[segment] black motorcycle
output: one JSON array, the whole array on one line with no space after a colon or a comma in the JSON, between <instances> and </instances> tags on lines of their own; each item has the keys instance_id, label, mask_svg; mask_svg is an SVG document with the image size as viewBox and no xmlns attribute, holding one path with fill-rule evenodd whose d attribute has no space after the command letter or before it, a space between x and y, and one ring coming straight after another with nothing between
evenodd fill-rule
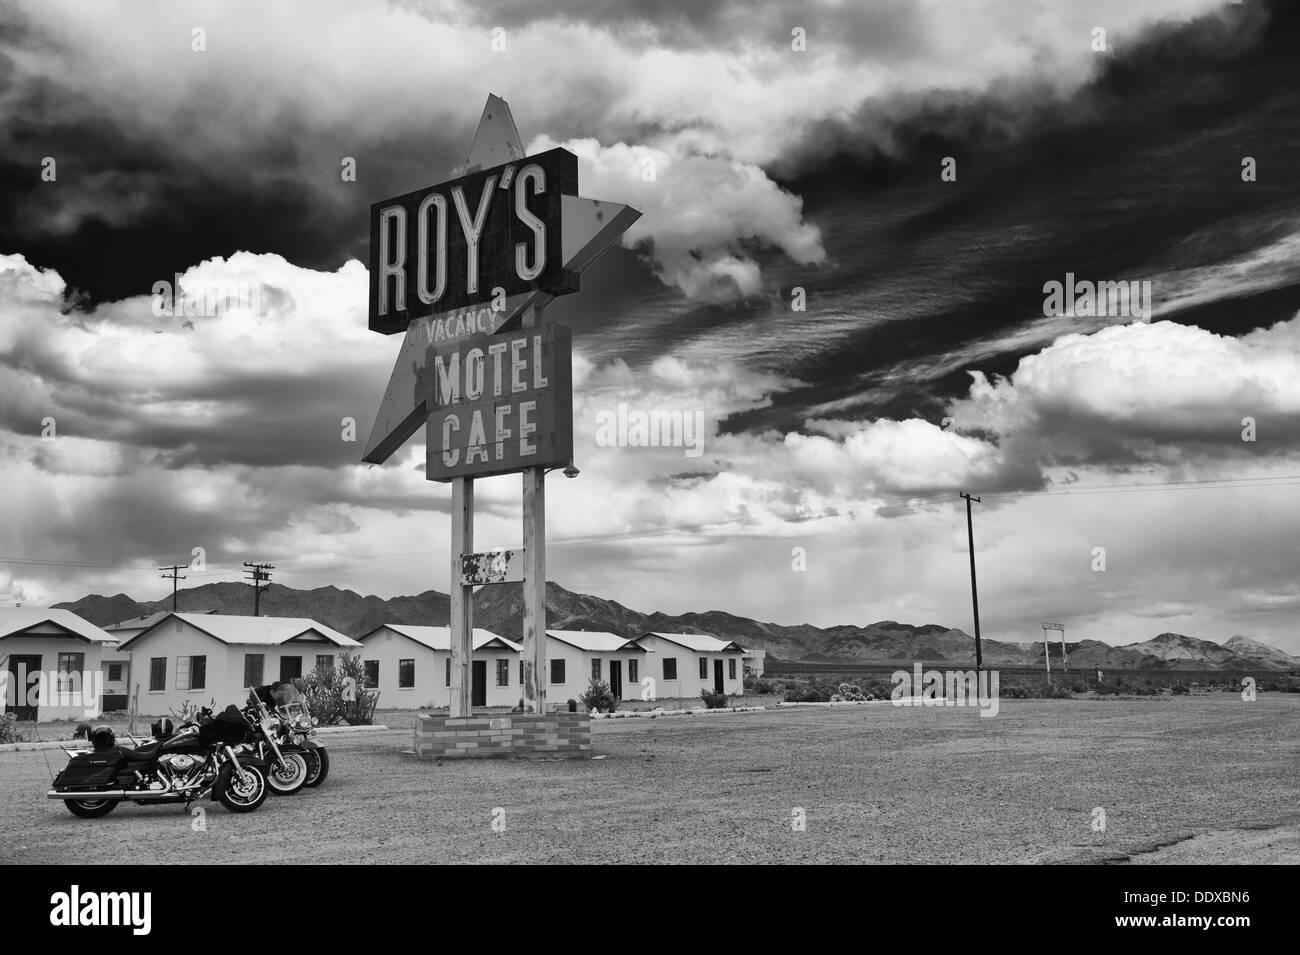
<instances>
[{"instance_id":1,"label":"black motorcycle","mask_svg":"<svg viewBox=\"0 0 1300 955\"><path fill-rule=\"evenodd\" d=\"M325 746L315 739L317 720L311 716L301 693L293 684L284 681L257 687L249 692L267 707L275 731L277 743L293 752L300 752L306 761L308 773L305 787L319 787L326 779L330 767L329 756Z\"/></svg>"},{"instance_id":2,"label":"black motorcycle","mask_svg":"<svg viewBox=\"0 0 1300 955\"><path fill-rule=\"evenodd\" d=\"M268 765L267 781L273 795L294 795L307 784L309 773L306 750L283 732L279 716L273 716L270 706L275 705L275 695L270 687L258 687L249 691L249 698L242 712L253 729L247 741Z\"/></svg>"},{"instance_id":3,"label":"black motorcycle","mask_svg":"<svg viewBox=\"0 0 1300 955\"><path fill-rule=\"evenodd\" d=\"M83 818L97 818L108 814L124 799L140 804L189 803L205 797L220 801L229 811L240 813L254 811L267 799L266 763L244 742L252 729L243 715L232 707L216 715L204 708L195 722L183 726L174 736L160 731L156 742L132 748L118 746L112 729L100 726L91 732L92 752L73 755L68 765L57 776L47 798L62 799L73 814Z\"/></svg>"}]
</instances>

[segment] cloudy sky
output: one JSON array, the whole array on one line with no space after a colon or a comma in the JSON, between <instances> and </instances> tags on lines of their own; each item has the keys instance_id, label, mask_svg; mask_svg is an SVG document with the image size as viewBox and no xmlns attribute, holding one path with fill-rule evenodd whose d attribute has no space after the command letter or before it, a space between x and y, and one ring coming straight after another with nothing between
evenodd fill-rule
<instances>
[{"instance_id":1,"label":"cloudy sky","mask_svg":"<svg viewBox=\"0 0 1300 955\"><path fill-rule=\"evenodd\" d=\"M984 496L974 513L984 634L1031 640L1043 619L1066 622L1070 637L1124 643L1172 630L1219 641L1239 632L1300 653L1296 582L1300 561L1300 115L1300 23L1290 4L1209 0L765 2L382 2L367 0L262 3L8 1L0 14L0 599L38 606L99 591L156 600L169 589L153 569L205 549L208 569L187 582L240 579L242 560L273 561L276 582L392 595L447 588L449 488L424 481L422 434L378 468L358 463L401 339L366 330L368 205L446 178L464 158L488 92L507 99L530 152L562 145L579 155L582 195L637 204L643 219L546 316L574 329L578 479L549 478L549 577L645 611L724 610L782 623L934 622L971 629L963 489ZM601 447L596 416L619 406L703 414L703 450ZM1151 316L1044 315L1044 283L1081 279L1151 282ZM182 273L187 291L244 282L259 290L261 309L233 308L216 317L155 317L150 289ZM481 548L519 544L520 479L479 481L476 535Z\"/></svg>"}]
</instances>

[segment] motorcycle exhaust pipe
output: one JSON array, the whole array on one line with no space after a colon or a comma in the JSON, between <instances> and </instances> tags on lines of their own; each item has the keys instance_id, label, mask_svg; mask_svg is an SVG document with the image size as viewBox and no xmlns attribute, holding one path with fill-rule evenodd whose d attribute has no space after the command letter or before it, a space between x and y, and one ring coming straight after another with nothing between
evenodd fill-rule
<instances>
[{"instance_id":1,"label":"motorcycle exhaust pipe","mask_svg":"<svg viewBox=\"0 0 1300 955\"><path fill-rule=\"evenodd\" d=\"M177 797L177 793L172 790L153 790L131 791L120 790L106 791L60 791L52 790L47 793L47 798L65 800L69 799L90 800L115 799L125 799L143 801Z\"/></svg>"}]
</instances>

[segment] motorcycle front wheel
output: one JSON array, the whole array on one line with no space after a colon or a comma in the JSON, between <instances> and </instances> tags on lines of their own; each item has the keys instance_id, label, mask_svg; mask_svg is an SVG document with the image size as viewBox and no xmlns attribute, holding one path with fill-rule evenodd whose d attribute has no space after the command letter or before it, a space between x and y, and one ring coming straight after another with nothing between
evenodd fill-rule
<instances>
[{"instance_id":1,"label":"motorcycle front wheel","mask_svg":"<svg viewBox=\"0 0 1300 955\"><path fill-rule=\"evenodd\" d=\"M86 799L69 799L63 801L71 813L82 818L97 818L107 815L117 806L119 800L113 799L90 800Z\"/></svg>"},{"instance_id":2,"label":"motorcycle front wheel","mask_svg":"<svg viewBox=\"0 0 1300 955\"><path fill-rule=\"evenodd\" d=\"M305 753L308 767L308 776L305 786L310 787L318 787L323 783L329 773L329 758L326 749L322 747L321 749L310 750Z\"/></svg>"},{"instance_id":3,"label":"motorcycle front wheel","mask_svg":"<svg viewBox=\"0 0 1300 955\"><path fill-rule=\"evenodd\" d=\"M308 778L308 765L303 755L296 753L284 754L283 763L270 765L266 779L272 795L292 795L298 792L306 785Z\"/></svg>"},{"instance_id":4,"label":"motorcycle front wheel","mask_svg":"<svg viewBox=\"0 0 1300 955\"><path fill-rule=\"evenodd\" d=\"M219 800L230 812L241 813L254 811L264 802L268 794L268 787L265 776L261 770L255 767L247 766L232 774L227 784L219 794Z\"/></svg>"}]
</instances>

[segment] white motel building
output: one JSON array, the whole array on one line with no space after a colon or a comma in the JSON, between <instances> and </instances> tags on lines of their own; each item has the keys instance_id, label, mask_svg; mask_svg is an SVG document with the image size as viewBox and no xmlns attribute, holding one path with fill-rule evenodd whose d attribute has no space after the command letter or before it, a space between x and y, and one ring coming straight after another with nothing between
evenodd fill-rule
<instances>
[{"instance_id":1,"label":"white motel building","mask_svg":"<svg viewBox=\"0 0 1300 955\"><path fill-rule=\"evenodd\" d=\"M652 656L654 672L649 673L656 681L656 696L663 698L698 698L702 690L714 690L733 696L743 695L743 667L744 649L737 643L702 634L647 632L636 640Z\"/></svg>"},{"instance_id":2,"label":"white motel building","mask_svg":"<svg viewBox=\"0 0 1300 955\"><path fill-rule=\"evenodd\" d=\"M450 706L450 628L385 623L356 640L309 618L258 617L197 612L160 612L101 629L68 610L0 608L0 673L8 695L7 708L24 720L90 719L83 706L60 706L52 691L73 672L93 674L104 712L125 711L131 692L136 692L140 716L164 716L190 705L242 703L249 687L304 676L316 667L331 667L342 654L356 654L363 660L367 687L380 691L379 708L418 710ZM546 695L548 703L563 708L570 699L578 700L594 678L609 684L616 699L698 699L703 688L743 696L745 651L734 642L707 635L649 632L632 639L608 632L552 629L547 631ZM476 708L513 708L522 702L522 646L487 629L474 629L471 700Z\"/></svg>"},{"instance_id":3,"label":"white motel building","mask_svg":"<svg viewBox=\"0 0 1300 955\"><path fill-rule=\"evenodd\" d=\"M317 667L333 667L340 654L360 652L362 644L335 630L309 618L297 618L170 612L121 643L119 650L129 653L132 685L139 688L138 711L141 715L162 716L181 709L187 701L196 706L214 703L220 709L231 703L242 704L250 687L304 676Z\"/></svg>"},{"instance_id":4,"label":"white motel building","mask_svg":"<svg viewBox=\"0 0 1300 955\"><path fill-rule=\"evenodd\" d=\"M0 708L0 712L7 712L24 721L84 720L95 717L101 709L125 708L127 662L114 637L69 610L59 609L0 607ZM84 692L94 694L88 701Z\"/></svg>"},{"instance_id":5,"label":"white motel building","mask_svg":"<svg viewBox=\"0 0 1300 955\"><path fill-rule=\"evenodd\" d=\"M451 678L450 627L384 624L363 635L360 640L367 687L380 690L379 705L383 708L410 709L432 709L450 706ZM474 628L472 641L473 651L471 667L471 705L475 707L516 707L522 697L522 666L520 645L487 630Z\"/></svg>"}]
</instances>

